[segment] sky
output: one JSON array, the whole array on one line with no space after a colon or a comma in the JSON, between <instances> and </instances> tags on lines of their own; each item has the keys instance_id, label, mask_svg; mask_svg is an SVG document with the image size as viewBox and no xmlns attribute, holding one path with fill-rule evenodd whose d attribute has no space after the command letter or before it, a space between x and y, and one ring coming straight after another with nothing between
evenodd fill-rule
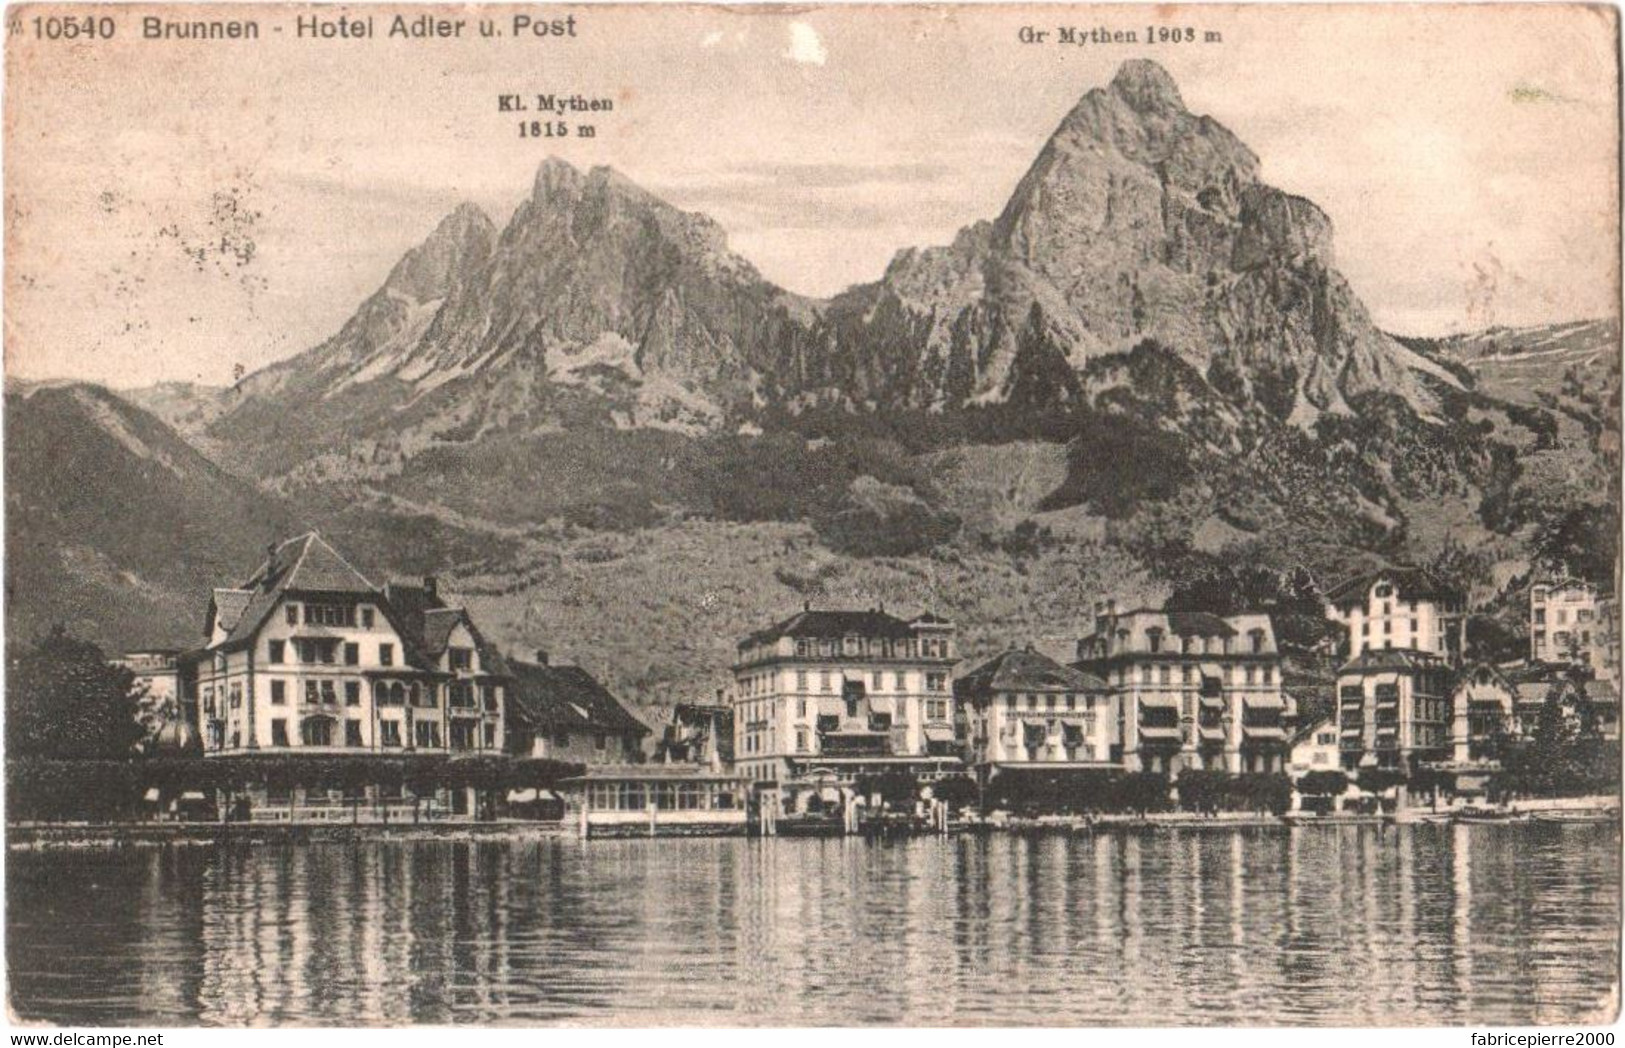
<instances>
[{"instance_id":1,"label":"sky","mask_svg":"<svg viewBox=\"0 0 1625 1048\"><path fill-rule=\"evenodd\" d=\"M1618 87L1612 10L1574 6L1036 7L1003 4L974 7L553 8L546 16L577 15L577 37L516 38L506 32L519 8L399 8L469 20L461 40L299 40L293 8L247 6L186 8L184 19L256 18L257 41L142 41L139 18L164 8L121 8L114 40L67 44L9 36L5 98L5 370L11 377L91 379L122 388L172 380L218 383L313 346L336 331L397 261L461 201L473 201L504 225L548 154L582 166L608 164L679 206L709 213L764 276L793 291L820 297L878 277L898 249L948 242L962 225L995 216L1058 122L1088 89L1105 85L1125 58L1154 57L1176 78L1189 108L1223 122L1260 156L1264 181L1315 200L1334 220L1337 263L1380 325L1402 334L1431 334L1612 315L1618 310ZM499 94L576 93L613 100L614 111L570 118L595 124L595 138L521 139L518 115L498 111ZM1137 43L1054 44L1061 25L1137 31ZM1146 43L1145 23L1220 34L1217 42ZM472 23L494 16L506 35L482 39ZM1021 43L1023 26L1048 31L1048 43ZM396 8L371 11L382 34Z\"/></svg>"}]
</instances>

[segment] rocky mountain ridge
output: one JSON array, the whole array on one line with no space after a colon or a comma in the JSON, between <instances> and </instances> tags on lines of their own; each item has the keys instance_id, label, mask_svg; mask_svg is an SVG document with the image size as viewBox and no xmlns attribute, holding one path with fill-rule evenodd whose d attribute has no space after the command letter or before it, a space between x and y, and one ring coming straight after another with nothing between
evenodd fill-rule
<instances>
[{"instance_id":1,"label":"rocky mountain ridge","mask_svg":"<svg viewBox=\"0 0 1625 1048\"><path fill-rule=\"evenodd\" d=\"M1331 221L1315 204L1260 183L1256 156L1216 120L1188 112L1173 79L1152 61L1126 62L1108 87L1091 89L1063 119L998 217L965 227L949 246L901 250L880 279L820 302L795 296L764 280L709 217L674 208L607 167L583 172L556 158L542 163L530 195L500 231L477 207L462 205L405 258L332 340L243 380L236 404L206 427L255 475L296 482L390 473L427 447L474 442L493 432L544 432L586 425L718 433L819 409L951 412L1025 398L1058 403L1079 392L1070 372L1148 341L1166 347L1244 406L1307 429L1324 413L1348 415L1352 398L1373 392L1398 397L1423 419L1436 416L1438 387L1460 386L1456 375L1379 331L1333 264Z\"/></svg>"}]
</instances>

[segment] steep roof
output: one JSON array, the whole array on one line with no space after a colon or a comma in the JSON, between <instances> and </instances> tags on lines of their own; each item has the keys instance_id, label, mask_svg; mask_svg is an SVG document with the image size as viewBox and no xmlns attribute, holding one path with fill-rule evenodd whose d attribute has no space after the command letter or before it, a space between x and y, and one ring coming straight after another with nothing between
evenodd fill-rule
<instances>
[{"instance_id":1,"label":"steep roof","mask_svg":"<svg viewBox=\"0 0 1625 1048\"><path fill-rule=\"evenodd\" d=\"M1143 607L1116 613L1113 617L1117 623L1136 618L1153 619L1166 622L1167 631L1178 636L1217 636L1229 638L1237 634L1237 629L1224 617L1212 613L1200 611L1170 611L1158 608Z\"/></svg>"},{"instance_id":2,"label":"steep roof","mask_svg":"<svg viewBox=\"0 0 1625 1048\"><path fill-rule=\"evenodd\" d=\"M966 695L990 692L1056 689L1084 692L1099 692L1108 690L1108 685L1097 676L1078 669L1066 666L1035 650L1010 649L993 656L955 681L955 692Z\"/></svg>"},{"instance_id":3,"label":"steep roof","mask_svg":"<svg viewBox=\"0 0 1625 1048\"><path fill-rule=\"evenodd\" d=\"M1406 648L1367 649L1344 665L1339 672L1375 672L1446 668L1448 664L1437 654Z\"/></svg>"},{"instance_id":4,"label":"steep roof","mask_svg":"<svg viewBox=\"0 0 1625 1048\"><path fill-rule=\"evenodd\" d=\"M215 592L247 592L250 596L222 646L236 646L251 641L284 594L291 591L310 592L376 594L376 588L313 531L274 547L253 575L236 590Z\"/></svg>"},{"instance_id":5,"label":"steep roof","mask_svg":"<svg viewBox=\"0 0 1625 1048\"><path fill-rule=\"evenodd\" d=\"M422 615L422 643L427 654L436 657L445 651L451 635L458 623L466 618L463 609L444 607L427 609Z\"/></svg>"},{"instance_id":6,"label":"steep roof","mask_svg":"<svg viewBox=\"0 0 1625 1048\"><path fill-rule=\"evenodd\" d=\"M215 625L229 632L235 628L252 601L254 593L250 591L226 588L217 588L212 591L209 618L204 631L211 634Z\"/></svg>"},{"instance_id":7,"label":"steep roof","mask_svg":"<svg viewBox=\"0 0 1625 1048\"><path fill-rule=\"evenodd\" d=\"M374 601L401 638L405 664L425 669L433 668L445 651L450 635L460 621L466 624L476 643L486 672L500 676L509 672L500 654L484 640L464 609L449 607L429 586L390 581L383 588L375 587L314 531L272 547L267 557L240 589L215 589L211 598L211 613L229 631L222 647L232 647L250 643L279 602L289 593L343 594Z\"/></svg>"},{"instance_id":8,"label":"steep roof","mask_svg":"<svg viewBox=\"0 0 1625 1048\"><path fill-rule=\"evenodd\" d=\"M1426 568L1409 566L1383 568L1360 574L1330 588L1326 593L1326 599L1335 606L1361 602L1375 583L1384 578L1392 582L1404 599L1461 600L1465 596Z\"/></svg>"},{"instance_id":9,"label":"steep roof","mask_svg":"<svg viewBox=\"0 0 1625 1048\"><path fill-rule=\"evenodd\" d=\"M581 667L544 665L509 659L506 666L514 681L510 691L524 720L537 728L596 730L618 734L633 732L641 735L650 733L650 728L628 710L599 682Z\"/></svg>"},{"instance_id":10,"label":"steep roof","mask_svg":"<svg viewBox=\"0 0 1625 1048\"><path fill-rule=\"evenodd\" d=\"M804 610L770 627L755 632L746 637L742 644L771 642L784 637L835 639L851 636L874 636L904 639L915 635L909 623L882 611ZM920 622L935 622L940 621L922 616Z\"/></svg>"},{"instance_id":11,"label":"steep roof","mask_svg":"<svg viewBox=\"0 0 1625 1048\"><path fill-rule=\"evenodd\" d=\"M1297 729L1287 741L1287 745L1289 749L1308 738L1320 729L1330 726L1335 726L1332 720L1326 717L1317 717Z\"/></svg>"},{"instance_id":12,"label":"steep roof","mask_svg":"<svg viewBox=\"0 0 1625 1048\"><path fill-rule=\"evenodd\" d=\"M327 592L376 592L376 587L363 576L314 531L282 543L274 550L254 575L241 588L245 590L269 589Z\"/></svg>"},{"instance_id":13,"label":"steep roof","mask_svg":"<svg viewBox=\"0 0 1625 1048\"><path fill-rule=\"evenodd\" d=\"M1170 631L1179 636L1222 636L1227 637L1235 635L1237 630L1221 616L1205 612L1173 611L1167 613Z\"/></svg>"}]
</instances>

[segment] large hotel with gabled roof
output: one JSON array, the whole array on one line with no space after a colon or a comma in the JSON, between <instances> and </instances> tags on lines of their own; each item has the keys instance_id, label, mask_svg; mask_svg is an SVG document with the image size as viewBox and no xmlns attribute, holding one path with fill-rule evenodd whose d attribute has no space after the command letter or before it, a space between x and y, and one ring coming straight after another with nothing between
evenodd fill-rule
<instances>
[{"instance_id":1,"label":"large hotel with gabled roof","mask_svg":"<svg viewBox=\"0 0 1625 1048\"><path fill-rule=\"evenodd\" d=\"M509 675L501 655L483 639L464 609L446 606L432 576L417 585L392 582L376 587L317 534L310 533L269 548L262 564L241 586L213 589L206 616L204 647L181 658L182 699L196 710L205 755L221 757L264 752L299 754L500 753L504 746L504 711Z\"/></svg>"}]
</instances>

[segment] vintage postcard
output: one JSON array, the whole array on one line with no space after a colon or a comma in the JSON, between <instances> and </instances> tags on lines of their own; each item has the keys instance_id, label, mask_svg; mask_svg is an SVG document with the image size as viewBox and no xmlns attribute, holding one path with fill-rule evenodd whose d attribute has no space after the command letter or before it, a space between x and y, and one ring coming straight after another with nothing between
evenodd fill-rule
<instances>
[{"instance_id":1,"label":"vintage postcard","mask_svg":"<svg viewBox=\"0 0 1625 1048\"><path fill-rule=\"evenodd\" d=\"M49 1027L560 1026L842 1027L1547 1026L1614 1022L1621 956L1619 11L1586 5L33 5L4 13L5 991L12 1024Z\"/></svg>"}]
</instances>

